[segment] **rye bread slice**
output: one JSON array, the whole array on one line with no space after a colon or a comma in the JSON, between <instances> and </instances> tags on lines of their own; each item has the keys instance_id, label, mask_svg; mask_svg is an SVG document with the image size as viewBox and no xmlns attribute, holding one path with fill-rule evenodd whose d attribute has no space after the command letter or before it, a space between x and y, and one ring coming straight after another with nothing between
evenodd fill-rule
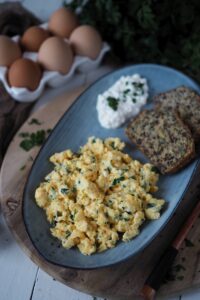
<instances>
[{"instance_id":1,"label":"rye bread slice","mask_svg":"<svg viewBox=\"0 0 200 300\"><path fill-rule=\"evenodd\" d=\"M196 141L199 140L200 136L200 96L194 91L188 88L188 87L181 86L177 88L169 91L165 93L163 93L156 95L153 99L156 105L156 107L160 106L160 109L176 109L184 123L189 127L193 136Z\"/></svg>"},{"instance_id":2,"label":"rye bread slice","mask_svg":"<svg viewBox=\"0 0 200 300\"><path fill-rule=\"evenodd\" d=\"M132 142L134 142L143 153L148 157L152 164L156 166L163 174L173 173L179 170L194 158L195 154L195 147L193 138L189 129L184 124L176 112L171 110L164 111L162 110L144 110L136 118L131 121L126 130L126 133Z\"/></svg>"}]
</instances>

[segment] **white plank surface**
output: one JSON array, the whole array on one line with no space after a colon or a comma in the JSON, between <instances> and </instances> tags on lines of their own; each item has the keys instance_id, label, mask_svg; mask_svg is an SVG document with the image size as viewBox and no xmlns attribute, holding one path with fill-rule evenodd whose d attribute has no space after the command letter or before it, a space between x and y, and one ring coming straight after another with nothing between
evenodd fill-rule
<instances>
[{"instance_id":1,"label":"white plank surface","mask_svg":"<svg viewBox=\"0 0 200 300\"><path fill-rule=\"evenodd\" d=\"M37 275L36 282L31 300L59 300L63 299L72 300L92 300L95 298L92 296L90 296L80 292L74 290L68 287L63 284L58 282L47 274L41 270L40 269ZM98 298L95 299L102 300L104 299Z\"/></svg>"},{"instance_id":2,"label":"white plank surface","mask_svg":"<svg viewBox=\"0 0 200 300\"><path fill-rule=\"evenodd\" d=\"M30 261L30 260L21 250L14 240L5 223L0 212L0 300L29 300L32 290L34 281L38 267Z\"/></svg>"}]
</instances>

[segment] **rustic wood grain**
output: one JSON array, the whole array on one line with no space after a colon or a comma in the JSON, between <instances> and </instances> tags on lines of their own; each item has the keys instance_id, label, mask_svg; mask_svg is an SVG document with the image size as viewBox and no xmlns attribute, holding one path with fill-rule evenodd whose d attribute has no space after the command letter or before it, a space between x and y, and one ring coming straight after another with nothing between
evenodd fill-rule
<instances>
[{"instance_id":1,"label":"rustic wood grain","mask_svg":"<svg viewBox=\"0 0 200 300\"><path fill-rule=\"evenodd\" d=\"M184 218L195 204L199 191L198 180L200 172L197 172L196 178L184 198L170 222L153 242L143 251L135 257L121 264L108 268L90 271L76 270L59 267L46 262L37 252L27 235L22 218L22 195L25 183L33 161L40 147L36 147L26 152L19 147L21 139L17 133L9 147L2 166L0 178L0 195L3 213L6 221L11 231L21 247L32 260L53 277L71 287L84 292L95 295L117 300L141 299L139 294L145 280L165 249L173 239L179 228ZM174 294L192 286L200 286L200 274L199 270L200 260L199 258L200 246L199 238L200 234L200 221L198 220L188 238L195 245L188 247L184 246L174 265L181 264L185 266L175 275L182 278L163 285L159 293L162 296ZM64 95L41 110L34 113L21 128L19 132L33 132L39 129L48 129L53 127L64 112L71 104L77 96L85 88L83 87L73 92ZM36 118L43 123L40 125L30 125L29 122L32 118ZM182 258L187 257L183 264Z\"/></svg>"}]
</instances>

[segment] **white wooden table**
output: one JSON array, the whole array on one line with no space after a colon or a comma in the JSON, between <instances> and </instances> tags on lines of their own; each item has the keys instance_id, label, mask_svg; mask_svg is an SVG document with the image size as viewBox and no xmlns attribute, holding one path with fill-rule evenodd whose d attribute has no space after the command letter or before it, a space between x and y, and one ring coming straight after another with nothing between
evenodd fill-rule
<instances>
[{"instance_id":1,"label":"white wooden table","mask_svg":"<svg viewBox=\"0 0 200 300\"><path fill-rule=\"evenodd\" d=\"M93 300L106 300L87 295L74 290L58 282L40 269L24 254L15 241L5 223L0 211L0 300ZM32 10L37 15L44 20L47 20L49 15L62 4L63 0L49 0L46 6L42 0L20 0L27 8ZM94 73L90 74L86 77L82 76L76 77L70 88L73 88L84 83L90 83L104 73L108 72L108 68L100 68ZM51 101L66 89L65 86L57 89L46 90L35 106L34 110ZM200 300L200 289L186 292L183 295L177 295L173 297L167 298L167 300ZM4 0L0 0L0 2L4 2Z\"/></svg>"}]
</instances>

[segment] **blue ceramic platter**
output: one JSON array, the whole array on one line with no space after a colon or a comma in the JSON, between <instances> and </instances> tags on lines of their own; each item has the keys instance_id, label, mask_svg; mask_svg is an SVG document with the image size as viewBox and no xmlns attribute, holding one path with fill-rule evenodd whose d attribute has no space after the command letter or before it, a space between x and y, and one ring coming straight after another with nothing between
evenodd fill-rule
<instances>
[{"instance_id":1,"label":"blue ceramic platter","mask_svg":"<svg viewBox=\"0 0 200 300\"><path fill-rule=\"evenodd\" d=\"M116 247L107 251L89 256L85 256L76 249L72 249L68 250L63 248L58 240L51 236L49 228L50 226L46 219L44 211L37 206L34 200L34 193L40 182L44 180L45 175L51 171L53 166L48 159L53 153L62 151L68 148L77 151L81 145L85 144L89 136L94 136L102 138L111 137L118 137L127 143L126 151L133 157L143 162L147 161L143 155L130 143L124 132L125 127L113 130L104 129L99 124L97 118L96 105L97 95L103 92L107 89L117 80L123 75L130 75L137 73L147 78L150 89L150 98L157 93L163 92L181 85L187 86L195 90L200 93L200 88L195 82L183 74L170 68L162 66L150 64L141 64L127 67L120 69L109 74L100 79L87 89L64 115L55 128L36 158L26 185L23 198L23 213L26 229L33 243L40 254L47 260L55 264L67 267L86 269L98 268L112 265L135 255L151 242L170 218L183 197L191 181L198 163L198 159L179 172L173 175L160 177L158 196L165 199L167 203L160 219L155 221L146 222L141 229L140 235L127 243L119 242ZM151 106L150 100L147 106Z\"/></svg>"}]
</instances>

